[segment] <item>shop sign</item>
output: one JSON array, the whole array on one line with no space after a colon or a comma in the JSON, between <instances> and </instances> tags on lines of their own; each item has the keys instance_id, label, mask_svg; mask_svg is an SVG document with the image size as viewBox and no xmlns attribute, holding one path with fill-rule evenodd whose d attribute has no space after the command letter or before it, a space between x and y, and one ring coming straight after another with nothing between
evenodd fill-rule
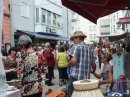
<instances>
[{"instance_id":1,"label":"shop sign","mask_svg":"<svg viewBox=\"0 0 130 97\"><path fill-rule=\"evenodd\" d=\"M46 27L46 32L50 32L55 33L58 31L56 29L48 27Z\"/></svg>"},{"instance_id":2,"label":"shop sign","mask_svg":"<svg viewBox=\"0 0 130 97\"><path fill-rule=\"evenodd\" d=\"M119 24L130 24L130 17L123 17L125 18L120 18L119 20Z\"/></svg>"}]
</instances>

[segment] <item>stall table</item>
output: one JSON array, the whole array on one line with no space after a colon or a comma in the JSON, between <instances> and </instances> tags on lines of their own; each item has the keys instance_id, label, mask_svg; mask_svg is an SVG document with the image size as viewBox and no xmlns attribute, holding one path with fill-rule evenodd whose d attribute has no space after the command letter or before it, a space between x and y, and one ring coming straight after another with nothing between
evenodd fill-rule
<instances>
[{"instance_id":1,"label":"stall table","mask_svg":"<svg viewBox=\"0 0 130 97\"><path fill-rule=\"evenodd\" d=\"M7 97L21 97L21 95L20 90L16 89L18 90L11 91L7 91Z\"/></svg>"}]
</instances>

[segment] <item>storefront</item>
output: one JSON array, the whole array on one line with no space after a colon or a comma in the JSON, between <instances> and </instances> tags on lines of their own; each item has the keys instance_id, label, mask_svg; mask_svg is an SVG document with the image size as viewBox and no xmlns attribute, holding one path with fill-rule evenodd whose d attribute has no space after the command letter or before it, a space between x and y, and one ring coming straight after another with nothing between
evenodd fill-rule
<instances>
[{"instance_id":1,"label":"storefront","mask_svg":"<svg viewBox=\"0 0 130 97\"><path fill-rule=\"evenodd\" d=\"M65 42L63 41L69 41L70 39L66 37L63 37L60 35L52 33L38 32L32 32L20 30L17 30L17 32L15 32L14 37L15 47L18 47L18 40L20 35L25 34L30 36L32 40L33 44L33 46L37 46L36 47L40 46L44 47L45 43L48 42L50 43L53 48L54 48L57 43L58 45L60 41L61 41Z\"/></svg>"}]
</instances>

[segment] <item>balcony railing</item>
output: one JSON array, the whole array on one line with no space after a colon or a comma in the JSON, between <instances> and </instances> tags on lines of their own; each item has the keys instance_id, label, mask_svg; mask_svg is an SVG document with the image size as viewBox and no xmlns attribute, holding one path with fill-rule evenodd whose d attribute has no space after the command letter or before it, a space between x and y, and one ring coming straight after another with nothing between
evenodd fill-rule
<instances>
[{"instance_id":1,"label":"balcony railing","mask_svg":"<svg viewBox=\"0 0 130 97\"><path fill-rule=\"evenodd\" d=\"M35 23L39 23L48 25L56 27L63 28L63 24L58 22L55 20L53 20L47 19L43 17L44 18L35 18Z\"/></svg>"}]
</instances>

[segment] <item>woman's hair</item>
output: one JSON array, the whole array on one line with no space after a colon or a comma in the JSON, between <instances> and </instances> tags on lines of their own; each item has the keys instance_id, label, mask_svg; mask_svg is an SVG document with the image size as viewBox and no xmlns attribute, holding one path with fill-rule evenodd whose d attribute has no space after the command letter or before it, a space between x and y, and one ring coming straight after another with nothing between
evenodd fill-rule
<instances>
[{"instance_id":1,"label":"woman's hair","mask_svg":"<svg viewBox=\"0 0 130 97\"><path fill-rule=\"evenodd\" d=\"M19 48L17 48L17 52L21 52L21 49Z\"/></svg>"},{"instance_id":2,"label":"woman's hair","mask_svg":"<svg viewBox=\"0 0 130 97\"><path fill-rule=\"evenodd\" d=\"M24 45L26 49L31 47L33 45L31 44L33 43L29 42L26 44L22 44Z\"/></svg>"},{"instance_id":3,"label":"woman's hair","mask_svg":"<svg viewBox=\"0 0 130 97\"><path fill-rule=\"evenodd\" d=\"M60 50L60 52L64 52L64 47L61 47Z\"/></svg>"},{"instance_id":4,"label":"woman's hair","mask_svg":"<svg viewBox=\"0 0 130 97\"><path fill-rule=\"evenodd\" d=\"M50 43L48 41L45 45L46 49L48 47L50 47Z\"/></svg>"},{"instance_id":5,"label":"woman's hair","mask_svg":"<svg viewBox=\"0 0 130 97\"><path fill-rule=\"evenodd\" d=\"M8 52L8 53L10 56L12 51L18 52L17 51L17 49L15 47L11 47Z\"/></svg>"},{"instance_id":6,"label":"woman's hair","mask_svg":"<svg viewBox=\"0 0 130 97\"><path fill-rule=\"evenodd\" d=\"M106 53L102 52L102 56L103 54L104 58L107 58L107 62L108 62L113 59L112 54L109 52L104 52Z\"/></svg>"}]
</instances>

